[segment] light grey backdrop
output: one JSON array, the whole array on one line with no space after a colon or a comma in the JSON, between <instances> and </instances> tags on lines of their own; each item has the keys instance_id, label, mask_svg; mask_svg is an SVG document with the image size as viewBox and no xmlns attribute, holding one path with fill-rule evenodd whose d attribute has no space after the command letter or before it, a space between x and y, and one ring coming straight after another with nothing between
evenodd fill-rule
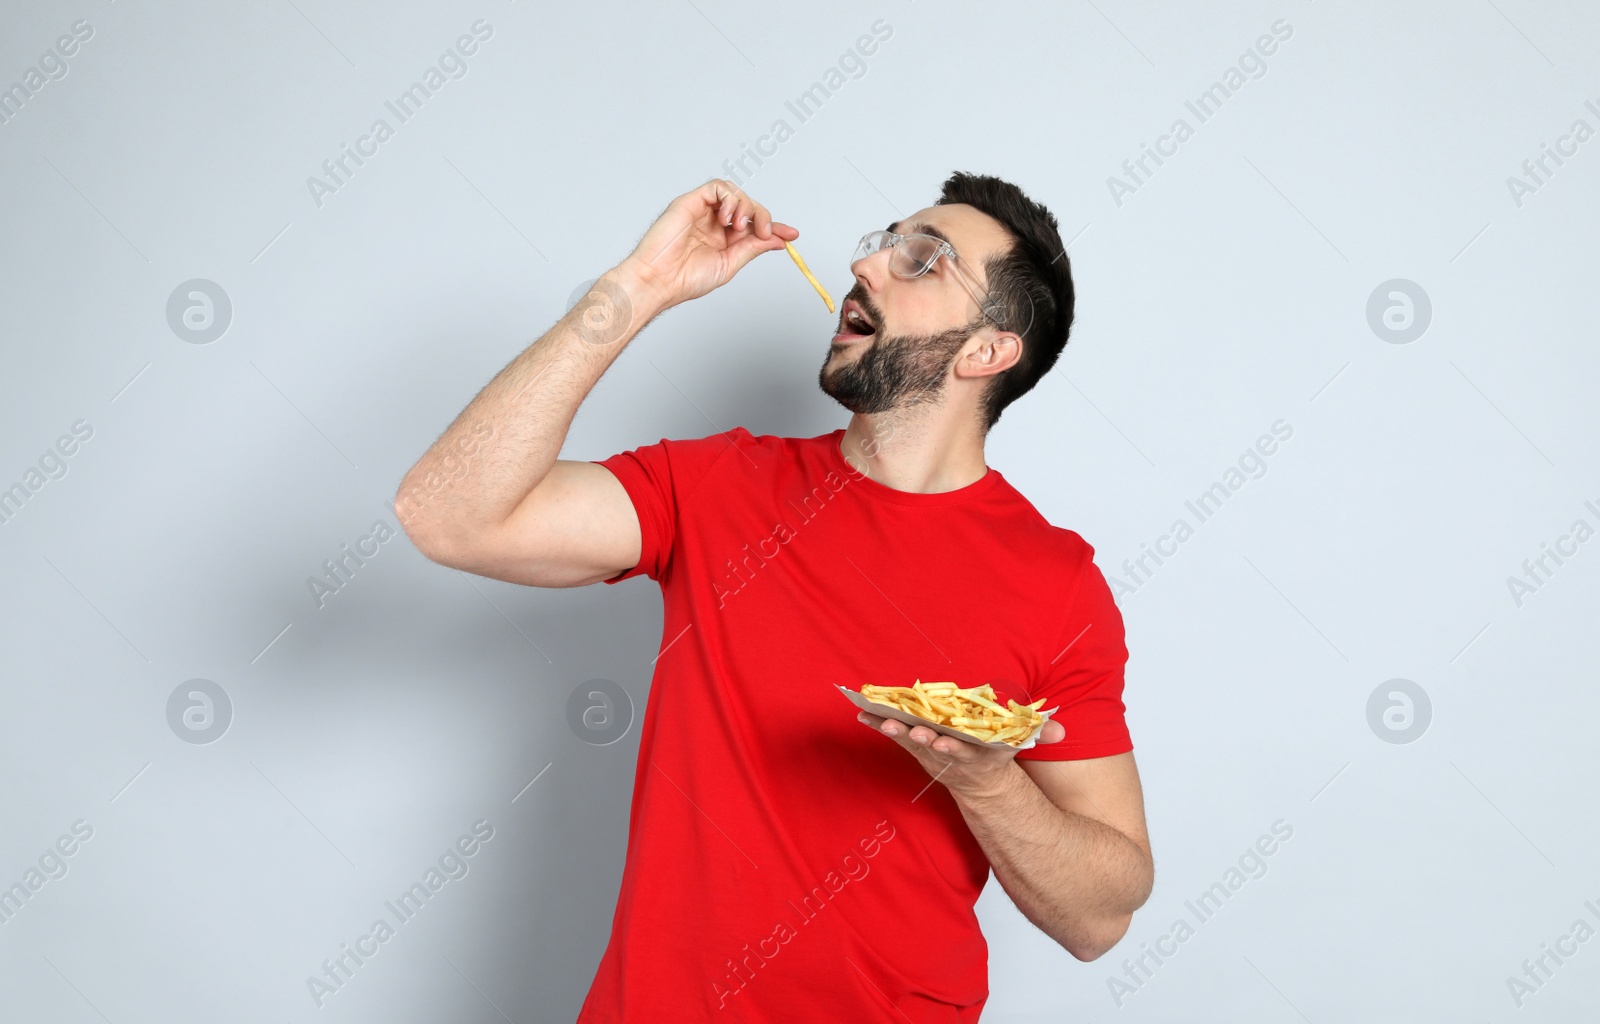
<instances>
[{"instance_id":1,"label":"light grey backdrop","mask_svg":"<svg viewBox=\"0 0 1600 1024\"><path fill-rule=\"evenodd\" d=\"M992 952L989 1021L1570 1021L1600 1000L1594 669L1600 562L1593 286L1600 143L1599 9L1568 2L910 3L357 4L302 0L233 4L7 3L0 38L0 132L0 365L4 718L0 886L16 886L0 930L0 1016L14 1021L571 1021L604 948L622 863L638 728L603 746L568 725L567 698L590 679L614 680L642 712L662 613L653 583L546 592L463 575L425 561L396 529L390 503L401 475L485 382L569 307L574 290L622 258L666 203L763 145L744 187L802 233L797 246L837 297L856 237L933 201L942 177L959 168L1012 178L1059 215L1079 286L1078 326L1059 366L995 428L987 456L1051 521L1081 532L1118 588L1129 634L1127 700L1157 863L1156 889L1122 943L1097 962L1079 964L1026 922L992 881L979 907ZM562 455L576 460L744 424L754 432L812 436L846 421L814 384L833 320L783 255L769 254L713 295L668 313L636 339L580 411ZM307 981L382 920L394 931L321 1005ZM386 904L443 863L426 906L402 924ZM403 121L388 107L433 67L437 87ZM369 553L321 597L310 582L350 549ZM802 120L789 105L834 68L836 87ZM1272 455L1246 454L1277 423Z\"/></svg>"}]
</instances>

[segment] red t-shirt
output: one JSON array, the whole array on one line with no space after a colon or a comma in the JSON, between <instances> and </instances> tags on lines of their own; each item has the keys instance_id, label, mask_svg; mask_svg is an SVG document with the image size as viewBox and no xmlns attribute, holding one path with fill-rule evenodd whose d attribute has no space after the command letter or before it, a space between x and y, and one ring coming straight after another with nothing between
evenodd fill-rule
<instances>
[{"instance_id":1,"label":"red t-shirt","mask_svg":"<svg viewBox=\"0 0 1600 1024\"><path fill-rule=\"evenodd\" d=\"M987 947L973 909L991 868L948 791L892 740L868 729L834 684L991 683L999 698L1057 706L1066 739L1017 753L1020 759L1094 759L1132 750L1121 698L1126 652L1122 619L1088 544L1074 532L1053 526L992 467L978 482L941 494L890 489L859 472L841 454L842 428L813 438L758 437L738 428L702 439L663 441L597 461L617 476L635 505L643 537L639 563L606 583L644 574L662 586L665 624L641 731L625 865L609 943L578 1019L581 1024L719 1020L734 1022L849 1021L976 1022L987 996Z\"/></svg>"}]
</instances>

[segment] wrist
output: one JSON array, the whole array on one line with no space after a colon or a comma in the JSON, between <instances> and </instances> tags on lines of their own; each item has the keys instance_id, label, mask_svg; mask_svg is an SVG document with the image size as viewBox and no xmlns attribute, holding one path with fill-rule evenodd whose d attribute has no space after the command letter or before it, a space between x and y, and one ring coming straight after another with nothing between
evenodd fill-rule
<instances>
[{"instance_id":1,"label":"wrist","mask_svg":"<svg viewBox=\"0 0 1600 1024\"><path fill-rule=\"evenodd\" d=\"M658 273L646 262L632 255L606 274L625 290L636 312L644 312L646 321L675 304L668 301L665 287Z\"/></svg>"},{"instance_id":2,"label":"wrist","mask_svg":"<svg viewBox=\"0 0 1600 1024\"><path fill-rule=\"evenodd\" d=\"M990 806L1007 800L1020 782L1032 783L1013 758L1007 758L1003 766L997 767L977 778L957 787L951 787L952 795L959 804L976 809Z\"/></svg>"}]
</instances>

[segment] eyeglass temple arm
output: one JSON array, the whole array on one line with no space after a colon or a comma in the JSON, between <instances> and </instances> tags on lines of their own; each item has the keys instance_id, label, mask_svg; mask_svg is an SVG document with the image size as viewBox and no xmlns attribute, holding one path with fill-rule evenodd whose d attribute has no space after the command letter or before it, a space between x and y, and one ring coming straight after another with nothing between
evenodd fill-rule
<instances>
[{"instance_id":1,"label":"eyeglass temple arm","mask_svg":"<svg viewBox=\"0 0 1600 1024\"><path fill-rule=\"evenodd\" d=\"M969 269L948 243L944 243L942 252L950 257L950 263L957 268L957 274L985 317L993 321L999 326L1003 326L1000 315L999 303L991 299L988 294L979 291Z\"/></svg>"}]
</instances>

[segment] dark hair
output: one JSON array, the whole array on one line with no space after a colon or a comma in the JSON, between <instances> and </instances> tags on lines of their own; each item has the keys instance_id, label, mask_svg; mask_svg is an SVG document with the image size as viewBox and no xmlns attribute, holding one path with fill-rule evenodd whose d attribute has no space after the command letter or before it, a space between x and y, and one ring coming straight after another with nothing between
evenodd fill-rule
<instances>
[{"instance_id":1,"label":"dark hair","mask_svg":"<svg viewBox=\"0 0 1600 1024\"><path fill-rule=\"evenodd\" d=\"M996 177L956 171L944 182L936 205L968 204L999 222L1014 239L1010 249L986 259L984 268L989 292L1005 325L1022 337L1022 354L1014 365L994 377L983 393L982 407L985 433L997 422L1004 408L1030 390L1052 368L1068 340L1074 314L1075 295L1070 266L1054 215L1016 186Z\"/></svg>"}]
</instances>

